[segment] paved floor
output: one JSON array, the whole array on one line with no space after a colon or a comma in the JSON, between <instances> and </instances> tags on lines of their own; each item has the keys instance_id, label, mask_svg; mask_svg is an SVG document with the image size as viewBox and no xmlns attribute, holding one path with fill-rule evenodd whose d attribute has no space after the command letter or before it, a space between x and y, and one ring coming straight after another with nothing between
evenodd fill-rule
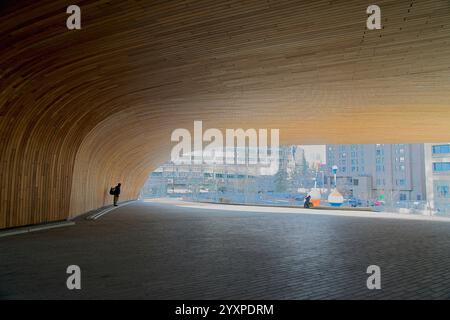
<instances>
[{"instance_id":1,"label":"paved floor","mask_svg":"<svg viewBox=\"0 0 450 320\"><path fill-rule=\"evenodd\" d=\"M247 212L183 207L158 203L136 203L115 210L96 221L78 220L76 226L8 237L0 239L0 299L25 298L71 298L207 299L450 299L450 222L417 221L292 213ZM82 290L69 292L66 287L66 267L72 264L80 265L82 272ZM381 290L368 290L366 286L368 265L378 265L381 269Z\"/></svg>"}]
</instances>

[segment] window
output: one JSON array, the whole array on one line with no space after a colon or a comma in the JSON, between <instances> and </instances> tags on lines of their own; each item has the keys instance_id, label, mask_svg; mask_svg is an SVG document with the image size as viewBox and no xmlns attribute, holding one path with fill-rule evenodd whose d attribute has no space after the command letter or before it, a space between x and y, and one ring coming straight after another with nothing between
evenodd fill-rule
<instances>
[{"instance_id":1,"label":"window","mask_svg":"<svg viewBox=\"0 0 450 320\"><path fill-rule=\"evenodd\" d=\"M445 185L440 185L442 186L437 186L437 189L438 197L443 198L449 198L450 194L449 186Z\"/></svg>"},{"instance_id":2,"label":"window","mask_svg":"<svg viewBox=\"0 0 450 320\"><path fill-rule=\"evenodd\" d=\"M405 179L399 179L399 185L401 186L405 186L406 184L406 183Z\"/></svg>"},{"instance_id":3,"label":"window","mask_svg":"<svg viewBox=\"0 0 450 320\"><path fill-rule=\"evenodd\" d=\"M354 186L358 186L359 184L359 180L357 179L353 179L353 184Z\"/></svg>"},{"instance_id":4,"label":"window","mask_svg":"<svg viewBox=\"0 0 450 320\"><path fill-rule=\"evenodd\" d=\"M400 194L400 201L406 201L407 199L407 195L405 194Z\"/></svg>"},{"instance_id":5,"label":"window","mask_svg":"<svg viewBox=\"0 0 450 320\"><path fill-rule=\"evenodd\" d=\"M450 144L445 144L447 145L437 145L432 147L432 153L435 154L439 154L450 153Z\"/></svg>"},{"instance_id":6,"label":"window","mask_svg":"<svg viewBox=\"0 0 450 320\"><path fill-rule=\"evenodd\" d=\"M162 172L154 172L150 175L152 176L157 177L162 177L163 176Z\"/></svg>"},{"instance_id":7,"label":"window","mask_svg":"<svg viewBox=\"0 0 450 320\"><path fill-rule=\"evenodd\" d=\"M435 162L437 163L433 163L433 171L437 172L450 171L450 162Z\"/></svg>"}]
</instances>

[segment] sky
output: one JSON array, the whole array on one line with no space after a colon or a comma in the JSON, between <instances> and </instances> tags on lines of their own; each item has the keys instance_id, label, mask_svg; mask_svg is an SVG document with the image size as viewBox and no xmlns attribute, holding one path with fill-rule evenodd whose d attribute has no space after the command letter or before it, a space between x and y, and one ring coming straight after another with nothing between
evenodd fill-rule
<instances>
[{"instance_id":1,"label":"sky","mask_svg":"<svg viewBox=\"0 0 450 320\"><path fill-rule=\"evenodd\" d=\"M305 151L305 155L306 161L310 163L316 160L320 159L321 163L326 163L326 153L325 155L326 150L326 146L324 145L301 145L300 148L301 148Z\"/></svg>"}]
</instances>

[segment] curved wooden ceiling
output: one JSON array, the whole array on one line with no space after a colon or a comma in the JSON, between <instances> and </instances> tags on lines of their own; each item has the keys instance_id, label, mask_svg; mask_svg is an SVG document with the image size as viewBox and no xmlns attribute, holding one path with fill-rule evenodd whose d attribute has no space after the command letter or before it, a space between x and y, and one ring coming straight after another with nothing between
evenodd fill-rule
<instances>
[{"instance_id":1,"label":"curved wooden ceiling","mask_svg":"<svg viewBox=\"0 0 450 320\"><path fill-rule=\"evenodd\" d=\"M220 1L216 0L156 1L75 1L82 9L82 30L70 31L65 28L67 1L11 1L0 10L0 59L1 63L0 128L0 228L60 220L101 206L110 201L107 189L120 180L123 184L123 199L135 198L148 173L169 156L171 130L182 127L191 128L194 120L203 120L206 127L280 128L280 139L286 143L371 143L420 142L450 139L450 6L448 0L398 1L376 1L382 11L383 30L366 31L366 9L371 1L290 1L270 0Z\"/></svg>"}]
</instances>

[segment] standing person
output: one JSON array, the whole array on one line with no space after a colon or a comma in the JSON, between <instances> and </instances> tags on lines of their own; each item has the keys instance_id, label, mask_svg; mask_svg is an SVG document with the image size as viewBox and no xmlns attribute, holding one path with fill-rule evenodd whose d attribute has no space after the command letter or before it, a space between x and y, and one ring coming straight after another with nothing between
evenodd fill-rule
<instances>
[{"instance_id":1,"label":"standing person","mask_svg":"<svg viewBox=\"0 0 450 320\"><path fill-rule=\"evenodd\" d=\"M114 206L118 206L118 202L120 193L121 183L118 183L115 187L111 189L110 193L114 196L113 199L114 202Z\"/></svg>"}]
</instances>

